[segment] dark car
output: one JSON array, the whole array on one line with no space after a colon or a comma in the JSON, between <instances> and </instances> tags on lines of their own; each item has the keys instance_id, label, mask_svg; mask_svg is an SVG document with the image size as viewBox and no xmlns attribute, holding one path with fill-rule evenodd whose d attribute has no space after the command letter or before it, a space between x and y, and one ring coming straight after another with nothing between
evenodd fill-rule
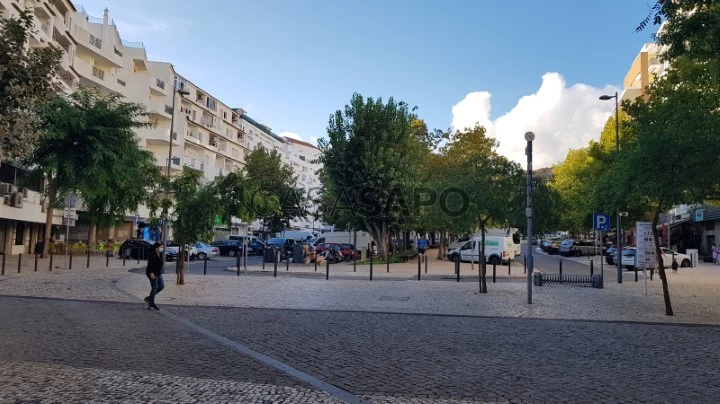
<instances>
[{"instance_id":1,"label":"dark car","mask_svg":"<svg viewBox=\"0 0 720 404\"><path fill-rule=\"evenodd\" d=\"M152 245L155 243L152 241L140 239L130 239L122 243L119 250L119 258L134 259L147 259L150 253L153 250Z\"/></svg>"},{"instance_id":2,"label":"dark car","mask_svg":"<svg viewBox=\"0 0 720 404\"><path fill-rule=\"evenodd\" d=\"M220 256L227 255L233 257L237 255L242 252L242 244L240 241L232 240L216 240L209 244L212 246L218 248L219 254Z\"/></svg>"},{"instance_id":3,"label":"dark car","mask_svg":"<svg viewBox=\"0 0 720 404\"><path fill-rule=\"evenodd\" d=\"M283 254L281 255L281 259L284 259L291 255L292 255L293 249L296 244L295 240L288 238L272 238L267 241L266 246L268 248L278 248L282 250Z\"/></svg>"},{"instance_id":4,"label":"dark car","mask_svg":"<svg viewBox=\"0 0 720 404\"><path fill-rule=\"evenodd\" d=\"M247 254L250 255L262 255L266 247L265 243L262 242L254 239L249 242Z\"/></svg>"}]
</instances>

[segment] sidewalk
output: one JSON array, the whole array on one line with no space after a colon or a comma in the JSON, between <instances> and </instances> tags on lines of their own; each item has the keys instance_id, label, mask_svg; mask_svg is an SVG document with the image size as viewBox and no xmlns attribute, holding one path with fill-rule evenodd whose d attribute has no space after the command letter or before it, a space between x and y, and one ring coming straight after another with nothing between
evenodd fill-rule
<instances>
[{"instance_id":1,"label":"sidewalk","mask_svg":"<svg viewBox=\"0 0 720 404\"><path fill-rule=\"evenodd\" d=\"M549 285L533 288L533 305L527 305L526 282L518 279L500 279L494 284L488 276L488 294L478 294L477 278L457 283L448 268L439 266L426 276L423 265L422 280L417 281L417 264L396 264L388 278L375 277L369 282L369 268L358 267L358 273L352 273L352 265L331 267L331 278L325 281L324 273L305 277L308 268L283 274L279 266L277 279L266 267L266 274L259 276L260 270L251 269L238 275L202 275L202 267L195 265L187 275L185 285L175 285L175 273L165 274L166 288L159 296L158 304L261 308L394 312L426 314L620 321L720 324L720 266L703 266L668 274L670 292L676 316L665 317L661 285L658 277L648 282L648 296L644 295L644 281L641 273L637 283L627 280L622 284L615 283L611 277L606 277L604 289ZM143 273L144 264L126 263L126 268L117 259L110 267L81 268L68 270L57 268L52 271L26 272L0 277L0 295L32 296L67 299L138 302L148 293L148 282ZM97 257L96 262L101 263L103 257Z\"/></svg>"}]
</instances>

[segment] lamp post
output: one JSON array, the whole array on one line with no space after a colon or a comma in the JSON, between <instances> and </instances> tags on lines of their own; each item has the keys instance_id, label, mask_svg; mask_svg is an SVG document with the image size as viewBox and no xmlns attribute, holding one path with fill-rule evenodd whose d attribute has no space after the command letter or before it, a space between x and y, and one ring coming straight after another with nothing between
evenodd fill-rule
<instances>
[{"instance_id":1,"label":"lamp post","mask_svg":"<svg viewBox=\"0 0 720 404\"><path fill-rule=\"evenodd\" d=\"M621 253L621 236L620 238L621 227L620 222L621 218L619 206L617 207L616 214L616 231L617 249L616 253L617 275L617 281L620 285L623 281L622 276ZM603 95L598 98L601 100L608 100L615 99L615 123L616 145L616 153L619 153L619 99L617 90L614 95Z\"/></svg>"},{"instance_id":2,"label":"lamp post","mask_svg":"<svg viewBox=\"0 0 720 404\"><path fill-rule=\"evenodd\" d=\"M528 173L527 178L527 202L526 206L527 226L527 241L528 249L526 257L527 273L527 294L528 304L532 304L532 277L533 269L532 240L533 240L532 219L532 143L535 137L534 132L526 132L524 137L527 142L526 150L527 160L527 169Z\"/></svg>"},{"instance_id":3,"label":"lamp post","mask_svg":"<svg viewBox=\"0 0 720 404\"><path fill-rule=\"evenodd\" d=\"M191 94L188 91L183 89L179 89L173 85L172 100L172 109L169 138L169 147L168 158L166 166L166 175L169 184L172 158L172 148L174 132L174 123L176 112L176 93L182 96ZM169 219L167 214L163 221L163 246L162 259L165 263L168 244Z\"/></svg>"}]
</instances>

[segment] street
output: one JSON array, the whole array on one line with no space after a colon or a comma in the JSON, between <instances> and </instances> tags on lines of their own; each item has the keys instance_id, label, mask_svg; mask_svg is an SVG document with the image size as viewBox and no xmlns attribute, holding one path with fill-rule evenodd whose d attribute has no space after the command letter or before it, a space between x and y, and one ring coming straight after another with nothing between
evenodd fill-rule
<instances>
[{"instance_id":1,"label":"street","mask_svg":"<svg viewBox=\"0 0 720 404\"><path fill-rule=\"evenodd\" d=\"M2 330L0 334L0 401L79 402L149 401L262 402L258 397L275 401L298 402L333 402L323 392L288 373L252 358L211 336L216 334L270 357L315 380L319 379L351 395L375 402L434 402L450 399L487 402L717 402L720 392L714 366L720 355L714 344L720 337L720 328L708 327L533 319L490 318L361 312L163 306L163 312L148 311L139 303L77 301L0 296Z\"/></svg>"}]
</instances>

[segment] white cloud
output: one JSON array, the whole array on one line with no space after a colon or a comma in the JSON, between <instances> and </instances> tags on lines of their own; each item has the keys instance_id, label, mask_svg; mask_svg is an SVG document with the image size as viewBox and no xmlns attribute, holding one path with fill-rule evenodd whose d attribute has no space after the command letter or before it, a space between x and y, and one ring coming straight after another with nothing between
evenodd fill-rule
<instances>
[{"instance_id":1,"label":"white cloud","mask_svg":"<svg viewBox=\"0 0 720 404\"><path fill-rule=\"evenodd\" d=\"M291 138L297 140L304 141L304 140L299 134L292 132L284 131L280 133L280 136L285 137Z\"/></svg>"},{"instance_id":2,"label":"white cloud","mask_svg":"<svg viewBox=\"0 0 720 404\"><path fill-rule=\"evenodd\" d=\"M559 73L550 72L543 75L541 85L536 93L522 97L511 110L493 121L490 119L491 105L491 93L484 91L473 92L466 94L465 98L452 107L452 127L460 129L471 127L478 123L484 126L490 135L500 142L499 152L524 166L526 162L524 132L533 131L536 135L533 147L533 168L546 167L561 161L565 158L568 150L586 146L589 140L598 138L614 107L613 102L599 100L600 95L613 93L618 89L610 85L602 89L582 84L577 84L567 87L565 80Z\"/></svg>"}]
</instances>

